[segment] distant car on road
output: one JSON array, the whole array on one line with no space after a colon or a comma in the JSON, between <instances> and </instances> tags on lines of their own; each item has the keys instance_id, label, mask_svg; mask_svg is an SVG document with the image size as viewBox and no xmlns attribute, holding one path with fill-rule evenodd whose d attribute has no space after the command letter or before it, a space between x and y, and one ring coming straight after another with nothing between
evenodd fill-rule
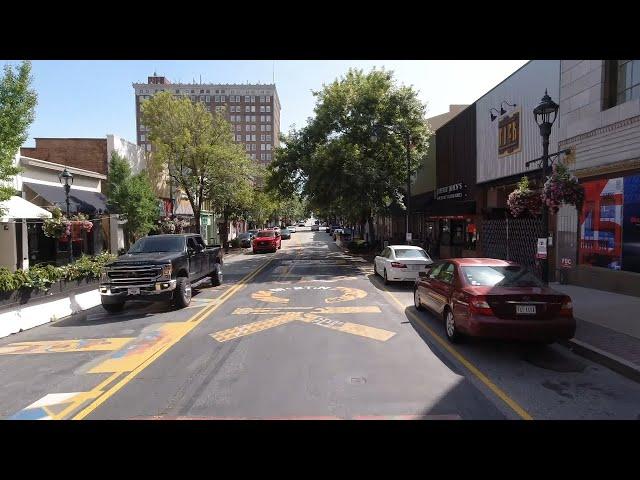
<instances>
[{"instance_id":1,"label":"distant car on road","mask_svg":"<svg viewBox=\"0 0 640 480\"><path fill-rule=\"evenodd\" d=\"M287 240L291 238L291 231L288 229L290 228L285 228L280 231L281 237L283 240Z\"/></svg>"},{"instance_id":2,"label":"distant car on road","mask_svg":"<svg viewBox=\"0 0 640 480\"><path fill-rule=\"evenodd\" d=\"M374 260L374 273L383 277L386 285L392 281L417 281L420 272L425 272L433 262L427 253L420 247L408 245L392 245L384 248L380 255L376 256Z\"/></svg>"},{"instance_id":3,"label":"distant car on road","mask_svg":"<svg viewBox=\"0 0 640 480\"><path fill-rule=\"evenodd\" d=\"M261 251L268 251L275 252L281 248L281 239L280 232L277 232L273 229L259 231L254 238L252 244L254 253L257 253Z\"/></svg>"},{"instance_id":4,"label":"distant car on road","mask_svg":"<svg viewBox=\"0 0 640 480\"><path fill-rule=\"evenodd\" d=\"M299 222L297 226L300 227L304 227L305 225L305 223L303 222Z\"/></svg>"},{"instance_id":5,"label":"distant car on road","mask_svg":"<svg viewBox=\"0 0 640 480\"><path fill-rule=\"evenodd\" d=\"M341 228L341 226L339 225L332 225L328 227L328 233L333 236L334 231L337 229Z\"/></svg>"},{"instance_id":6,"label":"distant car on road","mask_svg":"<svg viewBox=\"0 0 640 480\"><path fill-rule=\"evenodd\" d=\"M558 340L573 338L576 328L571 298L546 286L535 275L519 264L496 259L478 258L456 258L435 262L428 272L422 272L414 286L414 304L419 311L426 307L444 320L446 337L452 342L458 342L464 335L514 340L538 341L545 343L552 343Z\"/></svg>"},{"instance_id":7,"label":"distant car on road","mask_svg":"<svg viewBox=\"0 0 640 480\"><path fill-rule=\"evenodd\" d=\"M297 229L296 231L296 226L292 225L288 225L286 228L292 233L296 233Z\"/></svg>"},{"instance_id":8,"label":"distant car on road","mask_svg":"<svg viewBox=\"0 0 640 480\"><path fill-rule=\"evenodd\" d=\"M315 224L311 226L311 231L319 231L319 225L317 224Z\"/></svg>"},{"instance_id":9,"label":"distant car on road","mask_svg":"<svg viewBox=\"0 0 640 480\"><path fill-rule=\"evenodd\" d=\"M240 247L245 248L249 248L251 247L251 243L253 236L250 232L246 232L238 235L239 243L240 243Z\"/></svg>"}]
</instances>

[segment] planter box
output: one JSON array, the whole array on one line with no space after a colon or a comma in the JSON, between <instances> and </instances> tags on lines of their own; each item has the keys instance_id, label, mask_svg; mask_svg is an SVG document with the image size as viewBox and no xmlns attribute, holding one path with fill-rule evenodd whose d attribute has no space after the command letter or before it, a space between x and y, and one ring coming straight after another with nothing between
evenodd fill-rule
<instances>
[{"instance_id":1,"label":"planter box","mask_svg":"<svg viewBox=\"0 0 640 480\"><path fill-rule=\"evenodd\" d=\"M58 299L67 297L71 294L77 294L96 289L100 280L96 278L86 279L71 281L62 280L51 285L49 290L45 291L28 288L23 288L15 291L7 292L0 292L0 313L17 308L22 307L36 305Z\"/></svg>"}]
</instances>

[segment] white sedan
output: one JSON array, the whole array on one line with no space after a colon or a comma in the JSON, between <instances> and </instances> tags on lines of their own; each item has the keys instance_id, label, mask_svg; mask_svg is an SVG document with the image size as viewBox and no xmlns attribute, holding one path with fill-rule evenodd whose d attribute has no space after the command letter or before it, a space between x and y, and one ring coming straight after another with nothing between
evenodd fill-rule
<instances>
[{"instance_id":1,"label":"white sedan","mask_svg":"<svg viewBox=\"0 0 640 480\"><path fill-rule=\"evenodd\" d=\"M374 260L374 271L376 275L382 276L386 284L392 281L415 281L418 277L419 271L425 271L433 262L425 250L417 246L407 245L392 245L385 248Z\"/></svg>"},{"instance_id":2,"label":"white sedan","mask_svg":"<svg viewBox=\"0 0 640 480\"><path fill-rule=\"evenodd\" d=\"M289 225L291 226L287 226L287 229L292 233L296 233L296 227L293 225Z\"/></svg>"}]
</instances>

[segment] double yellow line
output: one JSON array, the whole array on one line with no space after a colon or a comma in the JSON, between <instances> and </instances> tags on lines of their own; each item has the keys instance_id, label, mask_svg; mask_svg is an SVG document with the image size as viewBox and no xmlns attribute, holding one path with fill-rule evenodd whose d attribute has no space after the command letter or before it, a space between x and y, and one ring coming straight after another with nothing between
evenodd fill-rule
<instances>
[{"instance_id":1,"label":"double yellow line","mask_svg":"<svg viewBox=\"0 0 640 480\"><path fill-rule=\"evenodd\" d=\"M190 328L186 329L178 334L168 343L148 358L110 388L103 393L99 393L96 399L81 411L74 416L71 420L82 420L94 411L108 399L120 390L143 370L151 364L209 316L213 312L236 293L243 288L272 262L273 256L256 269L243 277L232 287L222 295L213 304L206 307L185 322L189 324ZM120 375L119 373L115 373L91 391L96 393Z\"/></svg>"}]
</instances>

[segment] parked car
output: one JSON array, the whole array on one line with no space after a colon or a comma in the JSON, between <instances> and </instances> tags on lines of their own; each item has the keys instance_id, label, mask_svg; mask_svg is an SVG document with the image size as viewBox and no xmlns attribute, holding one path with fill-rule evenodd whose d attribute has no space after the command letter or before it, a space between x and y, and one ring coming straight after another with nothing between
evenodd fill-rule
<instances>
[{"instance_id":1,"label":"parked car","mask_svg":"<svg viewBox=\"0 0 640 480\"><path fill-rule=\"evenodd\" d=\"M420 272L425 272L434 262L422 247L407 245L392 245L384 248L380 254L374 258L374 273L383 277L385 284L389 284L392 281L417 281Z\"/></svg>"},{"instance_id":2,"label":"parked car","mask_svg":"<svg viewBox=\"0 0 640 480\"><path fill-rule=\"evenodd\" d=\"M281 237L280 232L273 229L266 230L262 230L257 233L252 242L253 250L254 253L257 253L261 251L270 251L275 252L281 248Z\"/></svg>"},{"instance_id":3,"label":"parked car","mask_svg":"<svg viewBox=\"0 0 640 480\"><path fill-rule=\"evenodd\" d=\"M257 229L250 229L252 230L248 230L247 233L249 233L253 236L251 237L255 237L259 230Z\"/></svg>"},{"instance_id":4,"label":"parked car","mask_svg":"<svg viewBox=\"0 0 640 480\"><path fill-rule=\"evenodd\" d=\"M297 226L300 227L304 227L305 225L305 223L303 222L299 222Z\"/></svg>"},{"instance_id":5,"label":"parked car","mask_svg":"<svg viewBox=\"0 0 640 480\"><path fill-rule=\"evenodd\" d=\"M327 228L329 228L328 233L333 236L335 229L337 229L341 228L340 225L332 225Z\"/></svg>"},{"instance_id":6,"label":"parked car","mask_svg":"<svg viewBox=\"0 0 640 480\"><path fill-rule=\"evenodd\" d=\"M517 263L485 258L457 258L435 262L428 272L422 272L414 285L414 304L420 310L426 307L444 320L446 336L452 342L458 342L464 335L512 340L538 341L548 343L573 337L576 329L571 298L546 286L530 271Z\"/></svg>"},{"instance_id":7,"label":"parked car","mask_svg":"<svg viewBox=\"0 0 640 480\"><path fill-rule=\"evenodd\" d=\"M296 226L294 225L290 225L286 227L291 233L296 233Z\"/></svg>"},{"instance_id":8,"label":"parked car","mask_svg":"<svg viewBox=\"0 0 640 480\"><path fill-rule=\"evenodd\" d=\"M326 225L325 231L326 233L330 233L331 231L331 227L330 225Z\"/></svg>"},{"instance_id":9,"label":"parked car","mask_svg":"<svg viewBox=\"0 0 640 480\"><path fill-rule=\"evenodd\" d=\"M167 234L144 237L135 242L128 252L105 266L100 276L99 289L103 308L112 314L122 310L126 301L132 300L154 302L169 300L181 309L188 306L191 300L192 288L210 280L215 287L222 283L222 250L219 245L207 246L199 234Z\"/></svg>"},{"instance_id":10,"label":"parked car","mask_svg":"<svg viewBox=\"0 0 640 480\"><path fill-rule=\"evenodd\" d=\"M291 231L288 229L290 228L283 228L280 233L283 240L287 239L287 240L291 238Z\"/></svg>"},{"instance_id":11,"label":"parked car","mask_svg":"<svg viewBox=\"0 0 640 480\"><path fill-rule=\"evenodd\" d=\"M246 232L238 235L239 243L240 243L240 247L245 248L250 248L251 246L251 242L253 238L253 236L250 232Z\"/></svg>"},{"instance_id":12,"label":"parked car","mask_svg":"<svg viewBox=\"0 0 640 480\"><path fill-rule=\"evenodd\" d=\"M319 231L319 225L317 224L315 224L311 226L311 231Z\"/></svg>"},{"instance_id":13,"label":"parked car","mask_svg":"<svg viewBox=\"0 0 640 480\"><path fill-rule=\"evenodd\" d=\"M344 229L340 227L333 229L332 235L334 242L337 238L338 233L339 234L343 234L344 233Z\"/></svg>"}]
</instances>

